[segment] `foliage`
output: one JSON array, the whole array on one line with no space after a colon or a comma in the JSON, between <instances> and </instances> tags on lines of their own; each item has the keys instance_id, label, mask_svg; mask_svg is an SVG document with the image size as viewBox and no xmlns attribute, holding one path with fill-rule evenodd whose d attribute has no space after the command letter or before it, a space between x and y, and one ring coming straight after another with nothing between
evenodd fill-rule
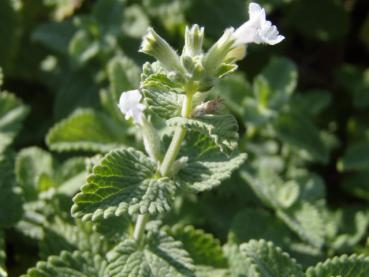
<instances>
[{"instance_id":1,"label":"foliage","mask_svg":"<svg viewBox=\"0 0 369 277\"><path fill-rule=\"evenodd\" d=\"M369 16L366 1L306 0L295 1L267 0L256 1L266 9L267 16L286 38L275 47L252 44L230 50L229 28L219 40L226 28L239 26L247 20L247 7L251 1L239 0L67 0L1 0L0 5L0 239L0 276L129 276L136 277L197 276L201 277L280 276L368 276L369 180L369 69L367 65L369 45ZM142 93L144 121L139 124L122 113L119 102L122 92L137 89Z\"/></svg>"}]
</instances>

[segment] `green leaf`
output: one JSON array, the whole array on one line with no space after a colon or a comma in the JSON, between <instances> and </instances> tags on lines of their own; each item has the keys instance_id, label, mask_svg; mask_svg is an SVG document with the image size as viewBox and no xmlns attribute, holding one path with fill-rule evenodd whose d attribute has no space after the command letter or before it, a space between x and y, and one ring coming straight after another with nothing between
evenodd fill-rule
<instances>
[{"instance_id":1,"label":"green leaf","mask_svg":"<svg viewBox=\"0 0 369 277\"><path fill-rule=\"evenodd\" d=\"M21 191L16 185L14 173L14 156L8 153L6 155L0 154L0 192L0 228L4 226L6 227L14 225L21 217L23 212L22 205Z\"/></svg>"},{"instance_id":2,"label":"green leaf","mask_svg":"<svg viewBox=\"0 0 369 277\"><path fill-rule=\"evenodd\" d=\"M104 255L112 246L112 242L110 238L104 237L100 234L93 231L93 227L91 223L77 222L73 225L64 221L60 217L56 217L54 221L45 225L44 230L44 237L40 244L40 253L41 257L45 258L51 255L58 255L62 250L73 251L78 250L91 252L89 253Z\"/></svg>"},{"instance_id":3,"label":"green leaf","mask_svg":"<svg viewBox=\"0 0 369 277\"><path fill-rule=\"evenodd\" d=\"M330 105L332 101L332 97L329 91L318 89L310 90L302 92L304 93L295 94L291 100L291 105L294 110L302 112L308 114L313 115L317 115Z\"/></svg>"},{"instance_id":4,"label":"green leaf","mask_svg":"<svg viewBox=\"0 0 369 277\"><path fill-rule=\"evenodd\" d=\"M307 202L302 202L291 207L285 210L277 210L277 215L302 239L306 241L317 248L321 248L325 242L325 224L323 220L322 215L316 207L311 204Z\"/></svg>"},{"instance_id":5,"label":"green leaf","mask_svg":"<svg viewBox=\"0 0 369 277\"><path fill-rule=\"evenodd\" d=\"M106 273L107 263L101 256L92 254L88 252L75 251L73 252L62 251L59 256L50 256L46 262L42 261L37 263L35 267L28 270L26 275L22 276L35 277L63 277L67 276L72 277L107 277Z\"/></svg>"},{"instance_id":6,"label":"green leaf","mask_svg":"<svg viewBox=\"0 0 369 277\"><path fill-rule=\"evenodd\" d=\"M344 255L337 257L332 258L320 263L313 267L309 267L306 272L306 277L326 277L330 276L349 277L355 276L356 277L365 277L369 275L369 258L364 256L358 256L354 254L350 256Z\"/></svg>"},{"instance_id":7,"label":"green leaf","mask_svg":"<svg viewBox=\"0 0 369 277\"><path fill-rule=\"evenodd\" d=\"M232 243L228 243L223 247L225 255L228 258L228 262L231 275L229 276L234 277L241 277L245 276L250 277L256 276L260 276L256 274L256 270L254 266L252 266L249 259L245 258L245 256L241 254L240 250L238 245Z\"/></svg>"},{"instance_id":8,"label":"green leaf","mask_svg":"<svg viewBox=\"0 0 369 277\"><path fill-rule=\"evenodd\" d=\"M196 275L198 277L229 277L229 275L228 270L224 269L214 269L213 267L207 266L196 266L196 271L195 269Z\"/></svg>"},{"instance_id":9,"label":"green leaf","mask_svg":"<svg viewBox=\"0 0 369 277\"><path fill-rule=\"evenodd\" d=\"M12 143L15 137L21 129L23 121L29 112L29 108L26 106L17 98L12 94L5 92L0 92L0 153L2 153L5 149L8 146Z\"/></svg>"},{"instance_id":10,"label":"green leaf","mask_svg":"<svg viewBox=\"0 0 369 277\"><path fill-rule=\"evenodd\" d=\"M289 255L281 250L281 248L273 246L273 243L262 240L257 241L252 239L250 242L240 245L240 250L241 254L245 256L256 272L252 275L247 276L257 276L264 277L271 276L276 277L280 276L303 277L302 267L293 259L289 257Z\"/></svg>"},{"instance_id":11,"label":"green leaf","mask_svg":"<svg viewBox=\"0 0 369 277\"><path fill-rule=\"evenodd\" d=\"M366 170L362 170L364 171L359 171L343 177L342 188L348 193L356 197L369 201L369 172Z\"/></svg>"},{"instance_id":12,"label":"green leaf","mask_svg":"<svg viewBox=\"0 0 369 277\"><path fill-rule=\"evenodd\" d=\"M193 260L195 265L202 265L216 267L223 267L226 265L226 261L219 240L215 239L211 234L206 233L202 230L196 229L192 226L175 226L168 230L168 234L176 240L183 242L183 248L188 252L190 256Z\"/></svg>"},{"instance_id":13,"label":"green leaf","mask_svg":"<svg viewBox=\"0 0 369 277\"><path fill-rule=\"evenodd\" d=\"M197 132L203 135L207 136L219 147L222 152L230 152L236 148L238 144L238 124L236 120L233 115L229 114L207 114L198 117L194 119L189 119L181 117L175 117L168 120L167 122L169 126L183 126L189 131Z\"/></svg>"},{"instance_id":14,"label":"green leaf","mask_svg":"<svg viewBox=\"0 0 369 277\"><path fill-rule=\"evenodd\" d=\"M165 74L159 73L153 73L146 78L141 84L141 88L149 111L153 114L157 115L165 119L168 119L180 115L183 98L182 92L178 86L168 78Z\"/></svg>"},{"instance_id":15,"label":"green leaf","mask_svg":"<svg viewBox=\"0 0 369 277\"><path fill-rule=\"evenodd\" d=\"M238 243L246 242L252 239L264 239L270 241L279 246L284 246L286 242L286 238L288 238L292 235L290 231L285 224L268 211L261 209L254 209L248 208L243 210L236 214L232 221L228 236L231 241Z\"/></svg>"},{"instance_id":16,"label":"green leaf","mask_svg":"<svg viewBox=\"0 0 369 277\"><path fill-rule=\"evenodd\" d=\"M6 257L5 246L4 233L1 229L0 231L0 277L6 277L7 275L5 268L5 263Z\"/></svg>"},{"instance_id":17,"label":"green leaf","mask_svg":"<svg viewBox=\"0 0 369 277\"><path fill-rule=\"evenodd\" d=\"M361 170L367 170L369 167L369 141L364 141L362 142L353 144L349 145L349 146L346 150L343 157L338 162L337 166L340 171Z\"/></svg>"},{"instance_id":18,"label":"green leaf","mask_svg":"<svg viewBox=\"0 0 369 277\"><path fill-rule=\"evenodd\" d=\"M69 44L69 55L77 61L78 63L83 64L87 62L96 56L100 50L100 46L98 42L94 40L94 39L86 30L82 29L79 29L74 35Z\"/></svg>"},{"instance_id":19,"label":"green leaf","mask_svg":"<svg viewBox=\"0 0 369 277\"><path fill-rule=\"evenodd\" d=\"M159 178L155 177L156 171L156 164L142 153L132 148L111 151L94 167L92 172L87 179L87 184L81 187L81 192L74 197L72 211L73 216L80 217L84 220L96 220L100 218L107 218L114 215L118 216L127 212L130 214L144 214L146 213L155 214L170 210L170 205L176 189L175 185L169 178Z\"/></svg>"},{"instance_id":20,"label":"green leaf","mask_svg":"<svg viewBox=\"0 0 369 277\"><path fill-rule=\"evenodd\" d=\"M109 263L109 272L111 277L123 277L127 276L136 277L149 277L153 276L168 277L194 277L192 261L188 253L183 248L181 243L166 235L161 233L159 234L151 234L144 245L140 246L135 240L127 239L118 245L107 255Z\"/></svg>"},{"instance_id":21,"label":"green leaf","mask_svg":"<svg viewBox=\"0 0 369 277\"><path fill-rule=\"evenodd\" d=\"M52 50L63 54L67 54L69 42L73 35L75 31L75 27L73 26L72 22L68 21L62 22L51 22L37 26L37 28L33 31L32 36L32 40L40 43Z\"/></svg>"},{"instance_id":22,"label":"green leaf","mask_svg":"<svg viewBox=\"0 0 369 277\"><path fill-rule=\"evenodd\" d=\"M122 145L124 142L124 132L121 127L121 126L104 114L90 109L79 109L67 118L58 123L48 131L46 141L51 150L60 152L67 151L81 151L107 152L110 150Z\"/></svg>"},{"instance_id":23,"label":"green leaf","mask_svg":"<svg viewBox=\"0 0 369 277\"><path fill-rule=\"evenodd\" d=\"M175 177L175 181L179 183L181 187L198 192L202 191L209 190L221 184L222 181L230 177L233 171L240 167L246 159L246 153L239 154L235 153L230 156L228 156L218 150L218 147L206 137L198 134L188 133L186 140L186 145L181 149L180 154L181 157L187 157L187 162L182 169L181 168Z\"/></svg>"},{"instance_id":24,"label":"green leaf","mask_svg":"<svg viewBox=\"0 0 369 277\"><path fill-rule=\"evenodd\" d=\"M275 209L282 209L290 207L296 202L299 196L299 188L298 184L292 181L285 182L274 172L270 170L266 169L261 169L258 178L254 177L245 170L241 171L241 176L246 180L253 190L258 197L268 206Z\"/></svg>"},{"instance_id":25,"label":"green leaf","mask_svg":"<svg viewBox=\"0 0 369 277\"><path fill-rule=\"evenodd\" d=\"M32 201L37 199L38 193L42 190L40 186L40 178L46 174L49 176L53 176L53 160L51 155L47 152L37 147L30 147L21 150L18 154L16 158L15 169L16 177L18 184L22 187L23 191L26 201Z\"/></svg>"},{"instance_id":26,"label":"green leaf","mask_svg":"<svg viewBox=\"0 0 369 277\"><path fill-rule=\"evenodd\" d=\"M283 104L287 103L287 102L294 91L296 87L297 83L297 69L295 64L291 60L284 58L273 58L267 66L263 70L259 76L259 78L261 77L266 83L267 88L263 89L269 90L271 92L264 92L266 99L262 97L263 101L266 101L268 107L274 110L281 110Z\"/></svg>"},{"instance_id":27,"label":"green leaf","mask_svg":"<svg viewBox=\"0 0 369 277\"><path fill-rule=\"evenodd\" d=\"M275 128L278 136L282 141L298 149L304 150L314 159L323 163L327 162L328 158L328 151L321 137L318 129L312 123L309 119L305 117L298 113L294 113L290 114L282 114L277 117L274 123Z\"/></svg>"},{"instance_id":28,"label":"green leaf","mask_svg":"<svg viewBox=\"0 0 369 277\"><path fill-rule=\"evenodd\" d=\"M110 84L110 88L115 98L117 104L121 93L124 91L135 89L138 87L140 79L140 70L136 64L130 59L124 56L117 56L110 60L108 67L108 75Z\"/></svg>"}]
</instances>

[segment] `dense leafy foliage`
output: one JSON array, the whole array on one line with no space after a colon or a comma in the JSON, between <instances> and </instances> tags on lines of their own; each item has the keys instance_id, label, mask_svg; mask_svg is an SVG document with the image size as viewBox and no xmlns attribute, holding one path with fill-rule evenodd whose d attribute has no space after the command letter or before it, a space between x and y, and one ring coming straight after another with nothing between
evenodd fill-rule
<instances>
[{"instance_id":1,"label":"dense leafy foliage","mask_svg":"<svg viewBox=\"0 0 369 277\"><path fill-rule=\"evenodd\" d=\"M216 48L212 46L226 28L239 26L247 20L248 0L43 0L39 1L1 0L0 8L0 276L91 276L170 277L174 276L227 277L256 276L369 277L369 130L369 71L367 62L369 47L369 7L365 1L307 0L259 0L269 17L286 39L275 47L252 44L234 49L222 60L214 59L228 50L226 34ZM122 91L141 90L145 123L125 119L118 105ZM205 28L190 27L196 23ZM176 155L166 159L170 152Z\"/></svg>"}]
</instances>

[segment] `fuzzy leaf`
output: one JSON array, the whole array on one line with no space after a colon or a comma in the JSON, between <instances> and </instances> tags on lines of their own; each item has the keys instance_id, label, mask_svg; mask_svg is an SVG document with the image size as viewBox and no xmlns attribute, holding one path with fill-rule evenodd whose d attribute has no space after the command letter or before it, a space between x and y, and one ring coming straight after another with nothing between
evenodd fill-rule
<instances>
[{"instance_id":1,"label":"fuzzy leaf","mask_svg":"<svg viewBox=\"0 0 369 277\"><path fill-rule=\"evenodd\" d=\"M161 234L152 234L144 246L139 246L135 240L127 239L118 245L107 255L109 262L109 272L111 277L124 277L128 276L133 277L150 277L154 276L167 277L194 277L192 261L188 253L183 248L181 243L168 236Z\"/></svg>"},{"instance_id":2,"label":"fuzzy leaf","mask_svg":"<svg viewBox=\"0 0 369 277\"><path fill-rule=\"evenodd\" d=\"M237 169L246 159L246 154L237 154L235 153L230 156L227 156L223 153L219 151L217 146L206 137L198 134L188 133L187 138L186 145L181 149L180 156L189 158L186 164L175 176L175 181L179 183L181 186L197 192L202 191L209 190L221 184L222 181L230 177L233 171Z\"/></svg>"},{"instance_id":3,"label":"fuzzy leaf","mask_svg":"<svg viewBox=\"0 0 369 277\"><path fill-rule=\"evenodd\" d=\"M369 258L364 256L350 255L352 256L342 255L343 256L336 257L329 259L324 262L319 263L315 266L307 269L306 274L307 277L326 277L330 276L349 277L355 276L356 277L364 277L369 276Z\"/></svg>"},{"instance_id":4,"label":"fuzzy leaf","mask_svg":"<svg viewBox=\"0 0 369 277\"><path fill-rule=\"evenodd\" d=\"M274 246L273 243L262 240L257 241L252 239L250 242L240 245L240 251L254 268L255 271L253 275L247 275L250 276L256 276L265 277L269 276L278 277L278 276L282 277L286 276L295 277L303 277L302 267L299 265L297 263L294 259L290 258L288 254L284 252L278 247Z\"/></svg>"},{"instance_id":5,"label":"fuzzy leaf","mask_svg":"<svg viewBox=\"0 0 369 277\"><path fill-rule=\"evenodd\" d=\"M284 142L285 142L296 148L305 150L312 158L323 163L327 162L328 156L328 151L320 136L318 129L312 123L309 119L297 113L291 114L282 114L278 117L274 123L278 137Z\"/></svg>"},{"instance_id":6,"label":"fuzzy leaf","mask_svg":"<svg viewBox=\"0 0 369 277\"><path fill-rule=\"evenodd\" d=\"M22 122L29 112L29 108L26 106L17 98L12 94L5 92L0 92L0 154L4 151L6 147L10 145L17 134L20 130L22 126Z\"/></svg>"},{"instance_id":7,"label":"fuzzy leaf","mask_svg":"<svg viewBox=\"0 0 369 277\"><path fill-rule=\"evenodd\" d=\"M293 206L285 210L278 210L277 214L294 232L300 236L300 238L308 242L312 245L316 247L321 248L325 241L325 226L321 215L318 209L309 203L304 201L303 203Z\"/></svg>"},{"instance_id":8,"label":"fuzzy leaf","mask_svg":"<svg viewBox=\"0 0 369 277\"><path fill-rule=\"evenodd\" d=\"M207 136L219 147L221 151L226 153L230 152L236 148L238 144L238 124L236 120L233 115L229 114L206 114L198 117L194 119L189 119L181 117L177 117L169 119L167 122L169 126L183 126L189 131L197 132L203 135Z\"/></svg>"},{"instance_id":9,"label":"fuzzy leaf","mask_svg":"<svg viewBox=\"0 0 369 277\"><path fill-rule=\"evenodd\" d=\"M168 230L168 233L175 239L182 242L184 248L190 255L196 265L204 265L216 267L224 267L226 263L220 243L220 241L216 239L210 234L206 233L202 230L196 229L192 226L176 226Z\"/></svg>"},{"instance_id":10,"label":"fuzzy leaf","mask_svg":"<svg viewBox=\"0 0 369 277\"><path fill-rule=\"evenodd\" d=\"M86 185L82 186L81 192L74 197L72 211L73 216L80 217L84 220L96 220L100 218L107 218L114 215L117 216L127 212L130 214L143 214L147 213L154 214L170 210L170 201L171 203L176 188L173 182L167 178L155 178L156 166L151 160L142 153L132 148L111 151L94 167L92 173L88 176Z\"/></svg>"},{"instance_id":11,"label":"fuzzy leaf","mask_svg":"<svg viewBox=\"0 0 369 277\"><path fill-rule=\"evenodd\" d=\"M18 154L16 159L15 168L16 177L18 184L22 187L25 197L27 201L32 201L37 199L38 193L41 189L39 186L40 176L46 176L41 174L46 174L51 177L53 173L53 163L52 156L47 152L37 147L30 147L21 150Z\"/></svg>"},{"instance_id":12,"label":"fuzzy leaf","mask_svg":"<svg viewBox=\"0 0 369 277\"><path fill-rule=\"evenodd\" d=\"M123 144L124 140L124 135L120 125L113 121L104 114L90 109L79 109L67 118L58 123L48 131L46 140L48 145L52 150L60 152L67 151L83 151L106 152Z\"/></svg>"},{"instance_id":13,"label":"fuzzy leaf","mask_svg":"<svg viewBox=\"0 0 369 277\"><path fill-rule=\"evenodd\" d=\"M165 119L168 119L180 115L181 108L183 99L181 92L174 82L168 79L165 74L157 73L148 76L141 84L141 88L144 95L145 101L150 112L159 116Z\"/></svg>"},{"instance_id":14,"label":"fuzzy leaf","mask_svg":"<svg viewBox=\"0 0 369 277\"><path fill-rule=\"evenodd\" d=\"M33 277L66 277L64 276L73 277L106 277L106 269L107 263L102 257L98 255L94 255L88 252L74 251L75 252L62 251L59 256L50 256L46 262L42 261L37 263L35 267L28 270L26 275L22 276Z\"/></svg>"}]
</instances>

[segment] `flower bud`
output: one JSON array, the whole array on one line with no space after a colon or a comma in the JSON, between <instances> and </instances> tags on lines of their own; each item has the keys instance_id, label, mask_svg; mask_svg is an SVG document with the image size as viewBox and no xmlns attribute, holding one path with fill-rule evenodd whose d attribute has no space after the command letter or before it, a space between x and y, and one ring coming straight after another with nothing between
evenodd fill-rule
<instances>
[{"instance_id":1,"label":"flower bud","mask_svg":"<svg viewBox=\"0 0 369 277\"><path fill-rule=\"evenodd\" d=\"M199 55L202 53L202 49L204 34L204 29L202 26L201 28L196 24L189 29L187 25L186 27L185 34L185 44L182 53L182 55L193 56Z\"/></svg>"},{"instance_id":2,"label":"flower bud","mask_svg":"<svg viewBox=\"0 0 369 277\"><path fill-rule=\"evenodd\" d=\"M167 70L179 72L184 74L184 70L180 62L179 57L174 49L161 37L155 32L153 28L150 27L147 33L143 39L139 52L142 52L151 56L157 59Z\"/></svg>"},{"instance_id":3,"label":"flower bud","mask_svg":"<svg viewBox=\"0 0 369 277\"><path fill-rule=\"evenodd\" d=\"M234 47L234 44L235 40L233 36L233 33L234 29L232 28L228 28L216 43L209 49L204 58L204 66L206 70L210 76L214 76L217 71L218 71L218 67L225 61L228 54Z\"/></svg>"}]
</instances>

